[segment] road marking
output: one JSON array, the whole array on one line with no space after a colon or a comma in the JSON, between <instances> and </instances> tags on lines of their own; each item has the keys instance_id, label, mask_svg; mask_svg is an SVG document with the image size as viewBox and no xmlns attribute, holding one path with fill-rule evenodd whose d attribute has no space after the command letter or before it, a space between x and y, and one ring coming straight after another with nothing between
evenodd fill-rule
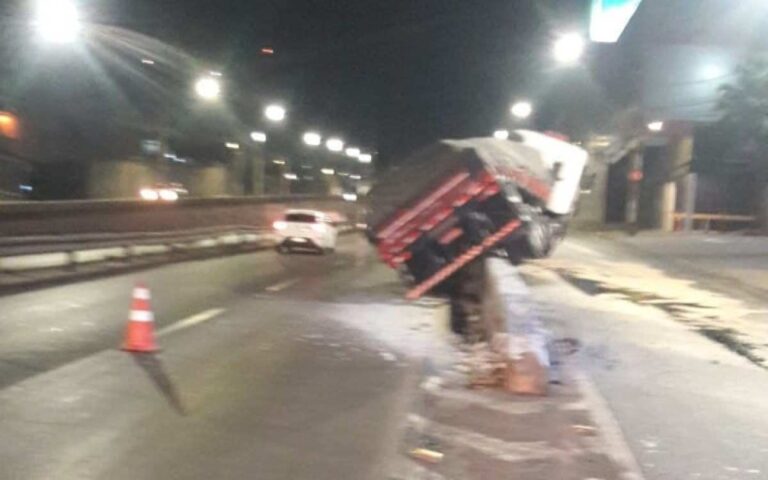
<instances>
[{"instance_id":1,"label":"road marking","mask_svg":"<svg viewBox=\"0 0 768 480\"><path fill-rule=\"evenodd\" d=\"M193 315L161 329L157 333L158 337L203 323L212 319L223 313L227 309L219 308L215 308Z\"/></svg>"},{"instance_id":2,"label":"road marking","mask_svg":"<svg viewBox=\"0 0 768 480\"><path fill-rule=\"evenodd\" d=\"M285 289L293 285L299 281L298 277L295 279L291 279L274 285L270 286L265 289L268 292L275 293Z\"/></svg>"}]
</instances>

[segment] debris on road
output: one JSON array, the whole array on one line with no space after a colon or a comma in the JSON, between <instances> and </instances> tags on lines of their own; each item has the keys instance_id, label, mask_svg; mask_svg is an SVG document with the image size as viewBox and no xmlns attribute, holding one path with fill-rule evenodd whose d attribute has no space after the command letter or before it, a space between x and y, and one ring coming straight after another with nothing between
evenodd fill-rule
<instances>
[{"instance_id":1,"label":"debris on road","mask_svg":"<svg viewBox=\"0 0 768 480\"><path fill-rule=\"evenodd\" d=\"M410 450L410 455L414 458L425 462L434 463L438 463L443 460L444 454L436 451L424 448L418 448Z\"/></svg>"}]
</instances>

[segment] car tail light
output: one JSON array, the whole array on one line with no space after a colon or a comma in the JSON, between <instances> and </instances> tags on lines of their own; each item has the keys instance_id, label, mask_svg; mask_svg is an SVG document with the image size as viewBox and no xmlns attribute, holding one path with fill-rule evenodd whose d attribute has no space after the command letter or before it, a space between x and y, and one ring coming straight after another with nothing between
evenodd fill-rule
<instances>
[{"instance_id":1,"label":"car tail light","mask_svg":"<svg viewBox=\"0 0 768 480\"><path fill-rule=\"evenodd\" d=\"M283 221L277 221L273 223L273 226L275 230L285 230L287 227L287 223Z\"/></svg>"}]
</instances>

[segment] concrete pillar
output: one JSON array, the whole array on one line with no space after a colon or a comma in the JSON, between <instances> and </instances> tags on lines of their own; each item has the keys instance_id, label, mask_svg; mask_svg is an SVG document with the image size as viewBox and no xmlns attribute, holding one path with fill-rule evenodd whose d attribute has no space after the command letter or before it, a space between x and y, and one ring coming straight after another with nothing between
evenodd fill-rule
<instances>
[{"instance_id":1,"label":"concrete pillar","mask_svg":"<svg viewBox=\"0 0 768 480\"><path fill-rule=\"evenodd\" d=\"M640 199L641 185L643 169L643 157L642 150L636 149L631 155L629 159L630 163L627 193L626 210L626 224L632 232L636 232L638 228L639 205Z\"/></svg>"},{"instance_id":2,"label":"concrete pillar","mask_svg":"<svg viewBox=\"0 0 768 480\"><path fill-rule=\"evenodd\" d=\"M250 188L248 194L260 196L265 194L265 161L263 156L259 155L254 155L249 159L250 163Z\"/></svg>"},{"instance_id":3,"label":"concrete pillar","mask_svg":"<svg viewBox=\"0 0 768 480\"><path fill-rule=\"evenodd\" d=\"M663 232L670 232L674 231L674 218L676 202L677 186L674 181L669 181L663 185L661 194L660 211L660 219L659 223Z\"/></svg>"},{"instance_id":4,"label":"concrete pillar","mask_svg":"<svg viewBox=\"0 0 768 480\"><path fill-rule=\"evenodd\" d=\"M592 229L602 226L605 222L607 193L608 173L609 168L606 162L595 154L590 156L590 160L584 174L583 187L578 200L577 209L570 225L575 228Z\"/></svg>"},{"instance_id":5,"label":"concrete pillar","mask_svg":"<svg viewBox=\"0 0 768 480\"><path fill-rule=\"evenodd\" d=\"M688 173L684 180L685 183L683 205L685 215L683 225L683 230L687 232L693 231L694 227L694 222L693 215L695 212L697 181L697 173Z\"/></svg>"},{"instance_id":6,"label":"concrete pillar","mask_svg":"<svg viewBox=\"0 0 768 480\"><path fill-rule=\"evenodd\" d=\"M189 191L191 196L204 197L227 195L228 171L223 165L213 165L199 168L190 176Z\"/></svg>"},{"instance_id":7,"label":"concrete pillar","mask_svg":"<svg viewBox=\"0 0 768 480\"><path fill-rule=\"evenodd\" d=\"M106 161L94 162L89 166L87 190L89 198L138 198L139 192L141 188L154 186L158 181L158 174L148 163L137 160L125 160L121 161Z\"/></svg>"}]
</instances>

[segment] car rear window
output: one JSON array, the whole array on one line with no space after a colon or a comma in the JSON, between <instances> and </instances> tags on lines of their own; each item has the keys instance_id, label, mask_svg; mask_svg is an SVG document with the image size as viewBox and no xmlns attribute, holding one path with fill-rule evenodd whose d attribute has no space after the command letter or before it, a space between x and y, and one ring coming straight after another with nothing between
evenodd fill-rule
<instances>
[{"instance_id":1,"label":"car rear window","mask_svg":"<svg viewBox=\"0 0 768 480\"><path fill-rule=\"evenodd\" d=\"M310 214L296 213L291 214L287 214L285 219L287 222L308 223L316 223L317 219L315 215Z\"/></svg>"}]
</instances>

